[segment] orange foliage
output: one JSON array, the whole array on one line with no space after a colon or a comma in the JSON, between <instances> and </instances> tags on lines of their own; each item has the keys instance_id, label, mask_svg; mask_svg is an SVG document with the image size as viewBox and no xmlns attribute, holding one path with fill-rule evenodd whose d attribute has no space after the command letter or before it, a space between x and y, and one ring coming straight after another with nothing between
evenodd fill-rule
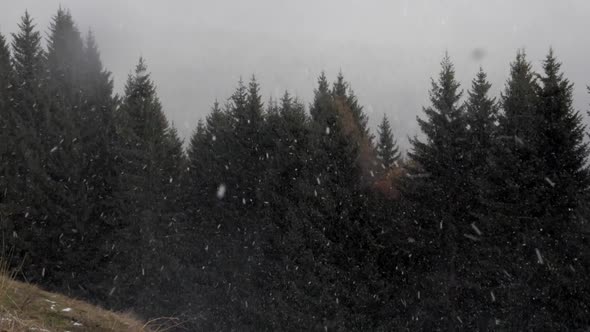
<instances>
[{"instance_id":1,"label":"orange foliage","mask_svg":"<svg viewBox=\"0 0 590 332\"><path fill-rule=\"evenodd\" d=\"M384 172L379 172L379 176L375 181L373 177L376 165L381 165L377 159L375 151L368 138L361 131L351 109L344 98L335 98L336 109L339 114L339 118L344 132L347 136L351 137L353 141L359 143L359 159L358 161L362 171L362 178L366 180L366 184L374 191L379 193L391 200L396 200L400 198L400 194L399 185L400 179L406 175L406 169L403 165L394 167Z\"/></svg>"},{"instance_id":2,"label":"orange foliage","mask_svg":"<svg viewBox=\"0 0 590 332\"><path fill-rule=\"evenodd\" d=\"M406 169L402 166L396 166L381 175L379 179L374 182L372 186L372 189L377 192L389 199L395 200L399 199L401 194L399 189L399 183L400 179L406 175Z\"/></svg>"},{"instance_id":3,"label":"orange foliage","mask_svg":"<svg viewBox=\"0 0 590 332\"><path fill-rule=\"evenodd\" d=\"M344 98L340 97L336 99L336 109L340 116L339 116L344 133L359 144L359 159L358 161L362 171L362 179L370 179L372 170L376 160L375 152L368 138L361 131L351 109Z\"/></svg>"}]
</instances>

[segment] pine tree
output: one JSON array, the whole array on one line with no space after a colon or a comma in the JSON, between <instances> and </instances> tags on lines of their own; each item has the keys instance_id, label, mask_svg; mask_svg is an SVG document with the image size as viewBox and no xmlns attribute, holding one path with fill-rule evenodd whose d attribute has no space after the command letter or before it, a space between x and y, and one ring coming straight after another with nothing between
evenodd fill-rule
<instances>
[{"instance_id":1,"label":"pine tree","mask_svg":"<svg viewBox=\"0 0 590 332\"><path fill-rule=\"evenodd\" d=\"M47 91L44 53L41 47L41 37L29 15L26 11L19 25L19 32L12 35L12 61L14 77L13 94L13 125L18 143L14 152L15 164L11 177L15 180L7 195L10 199L15 212L11 217L12 225L5 230L11 235L9 245L15 248L15 260L21 261L28 257L22 272L29 280L36 281L42 276L41 270L54 262L55 253L46 249L59 244L56 238L46 232L50 217L57 218L53 193L55 183L47 172L46 165L54 145L55 140L50 109L49 97Z\"/></svg>"},{"instance_id":2,"label":"pine tree","mask_svg":"<svg viewBox=\"0 0 590 332\"><path fill-rule=\"evenodd\" d=\"M498 285L496 295L509 298L497 315L513 329L540 328L564 329L568 326L581 326L584 308L577 299L586 298L589 294L583 280L573 276L585 274L579 248L583 242L578 224L574 215L579 205L579 195L587 185L585 162L588 152L583 140L584 130L579 115L571 106L571 85L559 71L559 65L551 51L544 62L544 75L535 75L523 52L519 52L511 67L511 74L502 97L502 110L499 119L498 137L491 150L494 166L485 185L484 200L488 210L488 220L493 221L494 228L487 230L495 240L493 244L506 259L495 264L507 273L493 277ZM512 312L520 312L517 318ZM502 289L511 289L506 294Z\"/></svg>"},{"instance_id":3,"label":"pine tree","mask_svg":"<svg viewBox=\"0 0 590 332\"><path fill-rule=\"evenodd\" d=\"M328 84L325 76L322 72L318 80L318 87L315 91L314 100L310 108L311 119L310 142L312 147L308 172L310 184L316 183L310 191L316 197L322 197L322 202L318 201L318 211L324 215L324 224L329 235L334 237L333 240L345 235L340 226L335 226L343 223L341 213L347 214L347 218L353 214L348 208L353 206L352 199L359 193L361 186L360 143L361 138L356 127L345 98L336 94L344 89L337 81L332 92L328 88Z\"/></svg>"},{"instance_id":4,"label":"pine tree","mask_svg":"<svg viewBox=\"0 0 590 332\"><path fill-rule=\"evenodd\" d=\"M49 36L46 56L52 88L56 90L57 94L52 98L59 98L64 105L59 105L66 108L73 107L75 103L79 102L81 90L80 87L82 81L84 48L83 41L81 35L74 22L70 12L64 9L60 8L57 13L53 18L49 28Z\"/></svg>"},{"instance_id":5,"label":"pine tree","mask_svg":"<svg viewBox=\"0 0 590 332\"><path fill-rule=\"evenodd\" d=\"M8 110L10 103L10 96L9 92L12 88L13 80L13 75L11 61L11 56L9 48L5 37L0 33L0 100L0 109L2 112L0 115L6 118Z\"/></svg>"},{"instance_id":6,"label":"pine tree","mask_svg":"<svg viewBox=\"0 0 590 332\"><path fill-rule=\"evenodd\" d=\"M240 165L244 172L239 175L244 179L243 187L247 191L241 191L240 196L250 200L254 200L254 204L261 204L263 194L260 190L259 184L262 177L261 173L266 164L265 158L267 153L266 148L264 124L264 106L260 92L260 86L253 75L248 87L248 91L245 106L245 115L236 114L236 132L238 140L243 144L241 150L245 153L241 161L246 165ZM235 161L239 163L240 159Z\"/></svg>"},{"instance_id":7,"label":"pine tree","mask_svg":"<svg viewBox=\"0 0 590 332\"><path fill-rule=\"evenodd\" d=\"M491 173L495 172L494 154L496 142L498 135L498 108L495 98L489 97L489 92L491 85L487 80L487 76L481 67L476 76L472 81L471 89L468 93L468 99L465 104L467 133L467 162L469 170L469 181L472 185L467 189L471 191L472 203L468 205L473 206L471 215L488 215L485 208L486 204L484 197L489 194L488 179Z\"/></svg>"},{"instance_id":8,"label":"pine tree","mask_svg":"<svg viewBox=\"0 0 590 332\"><path fill-rule=\"evenodd\" d=\"M126 207L121 206L115 198L117 192L121 191L118 176L121 165L118 155L123 145L122 139L117 133L115 112L118 104L118 99L113 95L114 84L111 73L103 68L99 50L92 33L90 31L86 38L82 63L81 86L83 93L83 99L80 104L80 136L78 140L83 143L87 164L85 169L86 181L90 183L93 191L91 200L97 203L90 219L95 220L99 219L110 224L115 224L117 219L121 216Z\"/></svg>"},{"instance_id":9,"label":"pine tree","mask_svg":"<svg viewBox=\"0 0 590 332\"><path fill-rule=\"evenodd\" d=\"M94 187L89 180L93 174L86 173L94 153L86 148L82 130L88 126L83 126L83 92L81 88L82 57L84 49L82 39L69 12L60 8L51 22L46 55L47 85L50 118L46 141L48 148L54 150L48 156L44 166L52 182L53 210L48 216L53 225L60 224L60 227L49 227L44 231L53 239L60 238L65 248L55 253L56 258L61 256L63 263L47 269L51 284L55 284L62 288L71 288L70 283L75 284L81 280L73 277L92 269L96 266L96 261L102 257L88 243L96 243L104 230L93 219L93 209L96 203L93 193Z\"/></svg>"},{"instance_id":10,"label":"pine tree","mask_svg":"<svg viewBox=\"0 0 590 332\"><path fill-rule=\"evenodd\" d=\"M10 125L10 119L12 116L12 100L11 92L13 89L13 73L11 63L11 55L5 38L0 32L0 128L0 132L3 138L2 142L0 146L0 151L8 151L6 144L8 144ZM6 156L3 154L3 164ZM0 166L3 169L7 166ZM4 172L0 171L0 175Z\"/></svg>"},{"instance_id":11,"label":"pine tree","mask_svg":"<svg viewBox=\"0 0 590 332\"><path fill-rule=\"evenodd\" d=\"M124 147L122 138L117 133L115 113L118 102L117 98L113 93L113 80L110 73L103 68L99 50L92 33L88 32L85 40L78 71L80 86L80 98L72 111L77 112L79 136L75 138L78 144L82 170L82 183L86 188L87 200L93 203L80 218L88 225L85 236L86 241L81 243L73 257L83 256L88 263L80 267L80 281L93 285L80 295L94 300L106 306L114 306L113 297L109 295L113 288L113 282L111 278L110 261L115 253L116 233L120 231L119 225L124 224L122 220L127 214L128 207L118 199L123 191L120 181L121 170L124 169L119 154Z\"/></svg>"},{"instance_id":12,"label":"pine tree","mask_svg":"<svg viewBox=\"0 0 590 332\"><path fill-rule=\"evenodd\" d=\"M376 149L377 157L381 164L381 168L384 170L390 170L400 158L401 154L398 147L393 135L389 121L385 114L381 123L378 128L378 141Z\"/></svg>"},{"instance_id":13,"label":"pine tree","mask_svg":"<svg viewBox=\"0 0 590 332\"><path fill-rule=\"evenodd\" d=\"M573 86L560 70L561 65L550 50L543 63L543 74L539 78L541 86L538 92L539 140L539 157L541 161L538 183L540 218L534 230L529 228L529 244L543 260L543 266L538 266L536 273L543 276L544 283L533 283L529 294L531 303L542 297L539 306L551 316L546 318L555 328L560 329L570 326L578 328L588 324L588 320L584 318L587 307L584 303L590 299L590 289L584 279L577 277L577 273L588 274L588 269L581 254L587 240L583 236L577 216L581 198L587 190L590 179L587 166L589 151L587 144L584 140L585 126L579 112L573 109L572 102ZM580 300L571 300L576 297Z\"/></svg>"},{"instance_id":14,"label":"pine tree","mask_svg":"<svg viewBox=\"0 0 590 332\"><path fill-rule=\"evenodd\" d=\"M579 112L574 110L572 104L573 85L563 75L560 71L561 64L556 59L551 49L543 63L544 75L540 77L541 87L539 94L539 102L538 111L542 118L540 136L541 157L546 169L546 182L548 191L543 199L549 204L544 206L548 215L555 217L564 222L572 219L572 213L578 206L580 197L590 184L590 175L586 166L589 153L588 145L584 141L585 126Z\"/></svg>"},{"instance_id":15,"label":"pine tree","mask_svg":"<svg viewBox=\"0 0 590 332\"><path fill-rule=\"evenodd\" d=\"M368 119L367 115L363 111L363 107L359 103L357 98L354 92L350 87L349 83L345 81L343 73L340 71L337 77L337 81L333 83L332 94L337 98L343 98L350 109L352 113L354 120L355 124L358 128L359 131L362 136L369 140L369 144L373 145L372 144L373 136L372 136L368 127Z\"/></svg>"},{"instance_id":16,"label":"pine tree","mask_svg":"<svg viewBox=\"0 0 590 332\"><path fill-rule=\"evenodd\" d=\"M141 57L134 73L129 76L125 88L125 93L119 111L119 130L125 145L118 154L123 160L123 173L120 177L122 189L117 198L126 204L129 212L123 219L124 225L116 240L117 252L113 255L118 256L113 268L123 271L115 286L119 290L118 297L124 301L134 301L126 304L140 306L143 312L152 313L160 306L164 305L158 293L145 293L140 291L146 287L155 287L162 290L167 289L159 283L164 281L156 277L167 263L168 255L162 254L165 250L168 230L166 227L172 219L171 211L167 210L165 202L168 196L164 183L169 183L170 175L163 172L168 159L174 160L167 154L174 150L174 139L170 140L168 124L157 96L155 87L144 61Z\"/></svg>"},{"instance_id":17,"label":"pine tree","mask_svg":"<svg viewBox=\"0 0 590 332\"><path fill-rule=\"evenodd\" d=\"M468 99L465 106L466 110L466 119L470 139L469 143L473 145L473 149L479 150L480 152L477 157L484 157L481 153L487 151L491 146L496 134L496 124L498 112L495 99L488 96L491 85L487 80L487 76L481 67L472 83L471 89L468 93Z\"/></svg>"},{"instance_id":18,"label":"pine tree","mask_svg":"<svg viewBox=\"0 0 590 332\"><path fill-rule=\"evenodd\" d=\"M228 159L231 152L227 150L228 142L232 134L230 118L227 113L222 110L217 100L213 106L210 113L206 118L205 122L199 121L198 125L192 136L187 150L189 169L187 176L188 191L187 204L187 208L191 213L196 218L200 212L200 205L193 202L202 202L205 204L212 204L217 201L216 194L219 186L226 182L225 172L230 166Z\"/></svg>"},{"instance_id":19,"label":"pine tree","mask_svg":"<svg viewBox=\"0 0 590 332\"><path fill-rule=\"evenodd\" d=\"M14 169L16 162L14 156L16 148L16 123L14 118L13 101L12 93L14 86L10 52L5 37L0 33L0 225L2 225L2 229L9 229L8 224L10 216L16 212L9 202L8 193L14 190L16 173Z\"/></svg>"},{"instance_id":20,"label":"pine tree","mask_svg":"<svg viewBox=\"0 0 590 332\"><path fill-rule=\"evenodd\" d=\"M538 99L537 92L539 87L534 73L524 51L518 51L515 60L511 63L510 76L501 97L500 104L502 112L498 114L498 122L497 135L490 153L496 156L492 159L494 166L490 172L485 186L486 192L482 201L499 219L516 219L520 222L512 222L512 227L525 227L524 225L516 226L532 217L538 216L540 207L537 203L538 199L539 170L542 163L538 155L539 146L539 133L540 119L537 111Z\"/></svg>"},{"instance_id":21,"label":"pine tree","mask_svg":"<svg viewBox=\"0 0 590 332\"><path fill-rule=\"evenodd\" d=\"M368 313L360 308L376 300L354 295L354 285L348 282L357 278L365 278L369 281L371 256L364 226L369 222L364 217L367 197L363 189L364 163L368 159L363 153L369 145L349 102L342 94L346 89L343 79L337 80L330 92L325 75L321 74L319 78L313 101L310 107L311 118L309 139L310 149L309 160L303 170L303 181L298 185L301 189L299 197L308 215L305 219L297 221L290 217L293 223L302 229L310 229L309 242L300 243L296 250L307 253L307 258L299 263L302 269L313 275L319 287L303 291L300 299L308 301L314 291L327 301L309 308L313 311L325 316L328 327L346 324L353 329L357 322L370 320ZM326 263L312 266L312 261L321 261ZM323 280L334 279L334 283L328 285ZM323 247L316 246L324 241L330 244ZM349 315L350 319L345 323L342 315ZM349 303L346 307L341 303Z\"/></svg>"},{"instance_id":22,"label":"pine tree","mask_svg":"<svg viewBox=\"0 0 590 332\"><path fill-rule=\"evenodd\" d=\"M459 291L463 286L463 272L461 268L463 262L467 257L463 256L465 248L469 248L472 243L461 234L470 232L469 220L466 191L469 185L466 176L466 131L464 107L460 103L461 93L459 84L455 78L455 69L447 54L440 63L442 68L437 81L433 80L430 95L432 106L423 109L427 119L418 118L418 123L425 137L425 142L415 138L410 141L412 149L408 154L414 164L409 165L409 179L404 185L404 194L413 201L418 203L417 217L420 222L419 229L420 237L426 237L423 242L428 244L415 253L428 265L429 272L423 271L417 266L418 272L430 283L423 296L429 300L416 305L424 306L425 311L437 310L440 314L443 321L436 324L446 324L450 330L457 325L457 316L460 311L468 308L458 308L458 299L463 297ZM425 327L435 323L427 317L420 317Z\"/></svg>"},{"instance_id":23,"label":"pine tree","mask_svg":"<svg viewBox=\"0 0 590 332\"><path fill-rule=\"evenodd\" d=\"M510 76L501 99L503 112L499 118L500 128L500 135L506 135L500 139L512 141L511 145L515 147L531 145L535 145L537 122L536 110L537 100L537 91L538 87L536 78L531 66L526 57L526 53L522 50L517 52L516 58L511 65Z\"/></svg>"},{"instance_id":24,"label":"pine tree","mask_svg":"<svg viewBox=\"0 0 590 332\"><path fill-rule=\"evenodd\" d=\"M204 196L204 191L203 191L205 184L203 180L207 177L204 174L207 166L205 162L202 162L206 159L207 145L206 127L204 122L201 118L191 136L187 150L187 168L185 190L185 202L186 206L185 209L193 209L191 202L197 201L199 197Z\"/></svg>"},{"instance_id":25,"label":"pine tree","mask_svg":"<svg viewBox=\"0 0 590 332\"><path fill-rule=\"evenodd\" d=\"M28 86L29 93L27 96L37 91L42 83L44 71L44 53L41 47L41 37L39 32L35 30L35 26L32 19L26 11L19 24L19 33L12 35L13 39L12 45L13 51L13 63L17 84ZM21 93L24 93L24 89L21 89Z\"/></svg>"},{"instance_id":26,"label":"pine tree","mask_svg":"<svg viewBox=\"0 0 590 332\"><path fill-rule=\"evenodd\" d=\"M180 214L178 206L182 203L182 195L181 186L185 172L186 163L183 145L183 141L179 137L176 127L172 126L167 129L163 148L159 157L162 161L160 168L162 173L161 178L163 191L165 194L164 200L166 201L164 210L173 215Z\"/></svg>"}]
</instances>

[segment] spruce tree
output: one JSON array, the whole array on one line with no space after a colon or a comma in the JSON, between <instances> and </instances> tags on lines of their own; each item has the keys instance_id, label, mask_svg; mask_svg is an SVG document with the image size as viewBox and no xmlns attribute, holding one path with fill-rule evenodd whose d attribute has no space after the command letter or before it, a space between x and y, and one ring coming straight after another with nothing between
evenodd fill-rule
<instances>
[{"instance_id":1,"label":"spruce tree","mask_svg":"<svg viewBox=\"0 0 590 332\"><path fill-rule=\"evenodd\" d=\"M400 158L401 154L398 147L393 135L389 121L385 114L378 128L378 142L376 148L377 157L380 162L381 169L386 171L391 169Z\"/></svg>"},{"instance_id":2,"label":"spruce tree","mask_svg":"<svg viewBox=\"0 0 590 332\"><path fill-rule=\"evenodd\" d=\"M260 93L260 87L253 75L248 85L247 95L244 106L243 114L240 114L239 106L233 112L236 122L236 131L237 139L241 146L237 152L243 152L241 160L235 160L237 167L241 168L240 175L242 178L242 190L238 191L238 196L259 206L261 204L263 194L260 190L261 172L265 167L266 163L265 159L266 155L265 146L266 148L264 124L264 107Z\"/></svg>"},{"instance_id":3,"label":"spruce tree","mask_svg":"<svg viewBox=\"0 0 590 332\"><path fill-rule=\"evenodd\" d=\"M47 66L52 82L52 88L56 90L57 96L52 97L61 99L64 104L60 106L67 108L73 107L79 100L81 91L80 86L82 82L84 47L83 41L80 33L74 22L72 17L69 11L64 9L60 8L53 18L49 28L49 36L47 50Z\"/></svg>"},{"instance_id":4,"label":"spruce tree","mask_svg":"<svg viewBox=\"0 0 590 332\"><path fill-rule=\"evenodd\" d=\"M546 214L564 222L571 219L582 194L590 184L590 175L586 166L589 153L588 145L584 140L585 127L582 117L578 111L574 110L572 96L573 86L560 70L560 66L551 49L543 63L544 74L540 77L541 89L539 90L538 109L541 118L540 139L541 157L546 170L545 175L545 181L547 190L546 195L543 199L548 205L543 204L546 209Z\"/></svg>"},{"instance_id":5,"label":"spruce tree","mask_svg":"<svg viewBox=\"0 0 590 332\"><path fill-rule=\"evenodd\" d=\"M163 148L161 152L161 156L158 156L162 161L160 168L161 172L162 189L165 194L164 199L164 210L172 216L182 213L178 206L182 203L182 194L181 185L184 180L186 161L183 145L183 141L179 138L177 130L174 126L170 126L165 133L165 139Z\"/></svg>"},{"instance_id":6,"label":"spruce tree","mask_svg":"<svg viewBox=\"0 0 590 332\"><path fill-rule=\"evenodd\" d=\"M115 193L120 191L118 175L121 165L121 160L118 156L119 150L123 148L123 143L116 127L116 110L118 103L117 97L113 95L114 84L111 73L104 68L101 60L100 53L92 32L89 32L85 40L84 51L82 62L81 87L83 91L83 99L80 104L80 135L79 139L84 145L84 153L87 157L86 180L93 184L93 198L97 203L91 218L95 220L99 219L110 224L116 224L115 220L120 217L125 209L115 198Z\"/></svg>"},{"instance_id":7,"label":"spruce tree","mask_svg":"<svg viewBox=\"0 0 590 332\"><path fill-rule=\"evenodd\" d=\"M368 119L367 115L363 111L363 107L359 103L357 98L354 92L351 88L349 83L345 81L342 71L340 71L335 82L334 82L332 90L334 97L339 98L343 98L348 106L349 106L353 116L355 124L358 128L360 134L368 139L370 144L372 144L373 135L372 136L368 127Z\"/></svg>"},{"instance_id":8,"label":"spruce tree","mask_svg":"<svg viewBox=\"0 0 590 332\"><path fill-rule=\"evenodd\" d=\"M425 136L425 140L411 139L412 149L408 154L412 161L409 168L409 179L404 186L405 196L418 203L417 218L420 222L418 230L428 244L415 254L428 264L429 272L419 270L421 266L415 266L429 285L424 294L426 300L416 305L423 306L422 310L439 312L441 321L435 323L428 317L420 317L425 327L434 324L445 324L449 330L458 325L457 317L463 308L458 308L463 279L462 264L466 258L462 254L473 244L462 234L470 232L469 207L463 204L468 201L466 191L468 187L466 158L466 129L464 108L460 101L461 96L460 85L456 80L454 66L446 54L441 63L441 70L437 80L432 82L430 93L431 106L423 109L426 119L418 118L418 123L422 132ZM414 279L410 282L420 282Z\"/></svg>"},{"instance_id":9,"label":"spruce tree","mask_svg":"<svg viewBox=\"0 0 590 332\"><path fill-rule=\"evenodd\" d=\"M571 106L571 85L559 71L560 66L551 51L544 62L544 75L535 75L523 52L519 52L511 67L511 74L502 97L502 109L498 136L492 149L494 166L485 187L488 192L484 195L489 214L488 218L494 222L494 228L488 231L496 240L495 245L505 260L497 263L506 273L495 276L498 285L496 295L508 298L498 313L498 318L505 321L511 329L536 328L564 329L568 326L578 327L584 324L582 303L589 293L583 279L574 276L585 275L584 260L580 252L583 241L576 215L579 205L580 193L585 191L587 184L587 171L585 165L587 148L583 141L584 129L579 115ZM501 289L512 289L508 293ZM518 317L512 314L519 311Z\"/></svg>"},{"instance_id":10,"label":"spruce tree","mask_svg":"<svg viewBox=\"0 0 590 332\"><path fill-rule=\"evenodd\" d=\"M489 194L490 188L487 187L489 175L495 171L494 153L498 132L498 108L495 98L489 97L489 92L491 85L487 80L487 76L481 67L476 76L472 81L472 85L470 91L468 91L468 98L465 104L467 133L467 159L469 178L471 185L468 189L471 190L472 202L473 209L470 214L475 215L488 214L481 209L485 209L486 203L484 197Z\"/></svg>"},{"instance_id":11,"label":"spruce tree","mask_svg":"<svg viewBox=\"0 0 590 332\"><path fill-rule=\"evenodd\" d=\"M19 24L19 31L12 35L12 61L14 77L13 94L13 119L19 143L14 152L16 166L11 175L15 182L11 192L6 192L16 212L11 216L13 228L6 231L12 234L9 245L15 248L15 260L22 262L27 255L27 263L23 268L23 273L29 280L38 281L42 276L43 268L54 264L56 253L47 249L59 245L58 239L49 234L47 227L52 224L49 218L60 218L54 214L58 206L53 195L55 183L47 171L47 161L55 145L55 129L52 125L45 67L45 59L41 44L41 37L28 13L26 11Z\"/></svg>"},{"instance_id":12,"label":"spruce tree","mask_svg":"<svg viewBox=\"0 0 590 332\"><path fill-rule=\"evenodd\" d=\"M534 229L538 215L538 199L539 173L541 162L538 156L539 141L538 128L540 122L537 111L537 80L524 51L518 51L515 59L510 66L510 76L501 95L500 103L501 111L498 115L498 128L488 152L492 155L491 164L486 175L479 178L480 201L480 209L476 209L478 216L477 226L486 234L483 238L486 242L488 248L498 250L506 260L486 259L486 265L497 271L506 271L506 273L487 273L495 280L491 283L497 286L492 289L496 297L506 297L507 301L495 312L496 318L514 325L508 325L514 329L521 329L530 324L530 311L526 310L528 288L526 280L530 278L534 265L534 248L523 244ZM511 312L520 312L527 318L516 318ZM511 289L510 295L503 289Z\"/></svg>"},{"instance_id":13,"label":"spruce tree","mask_svg":"<svg viewBox=\"0 0 590 332\"><path fill-rule=\"evenodd\" d=\"M589 152L587 144L584 140L585 127L581 114L572 107L573 86L560 70L561 66L551 49L543 62L543 73L539 78L541 86L538 92L539 140L539 157L542 167L538 170L539 174L538 184L540 212L539 221L535 230L529 229L529 244L543 261L543 266L538 266L536 273L542 276L545 282L533 282L529 295L532 304L540 297L539 308L551 316L545 318L556 330L568 327L580 328L589 322L584 316L587 309L586 303L590 297L590 290L584 278L577 277L578 272L584 275L589 273L582 254L586 242L577 215L581 199L588 188L590 179L587 166Z\"/></svg>"},{"instance_id":14,"label":"spruce tree","mask_svg":"<svg viewBox=\"0 0 590 332\"><path fill-rule=\"evenodd\" d=\"M10 52L5 38L0 32L0 128L3 139L0 147L0 151L8 151L7 145L9 142L9 131L15 128L8 128L15 124L10 124L10 120L12 117L12 109L13 99L11 92L14 87L13 75ZM8 158L3 153L3 163L6 163L4 158ZM7 166L1 167L3 169ZM0 172L1 175L4 172Z\"/></svg>"},{"instance_id":15,"label":"spruce tree","mask_svg":"<svg viewBox=\"0 0 590 332\"><path fill-rule=\"evenodd\" d=\"M502 109L503 112L499 118L500 129L500 135L505 135L499 139L510 141L511 146L518 147L533 146L537 137L536 129L538 126L536 112L538 86L536 77L531 65L527 59L525 51L521 50L517 52L515 60L510 64L510 77L507 82L501 99Z\"/></svg>"},{"instance_id":16,"label":"spruce tree","mask_svg":"<svg viewBox=\"0 0 590 332\"><path fill-rule=\"evenodd\" d=\"M366 196L363 187L363 177L367 170L365 162L372 160L363 154L369 146L367 138L352 109L347 97L342 92L347 90L343 79L337 80L330 91L325 75L322 73L319 78L313 101L310 107L311 118L309 139L310 149L309 161L304 169L304 180L299 187L303 188L301 195L309 217L296 223L302 227L311 228L313 235L301 250L309 254L307 261L301 263L301 267L313 274L322 289L312 287L311 291L318 292L328 299L326 303L311 307L312 311L324 313L328 327L344 324L342 315L354 315L346 324L352 328L356 322L368 318L366 311L356 309L373 302L376 298L354 297L354 285L349 282L357 278L368 278L372 269L369 264L372 260L364 227L369 222L364 218L366 203ZM311 260L327 262L325 264L310 266ZM320 280L335 279L335 283L328 285ZM329 245L318 247L317 243L327 241ZM303 294L307 295L311 294L306 290ZM349 259L341 259L344 255ZM303 295L301 299L309 299ZM345 307L342 303L349 303Z\"/></svg>"},{"instance_id":17,"label":"spruce tree","mask_svg":"<svg viewBox=\"0 0 590 332\"><path fill-rule=\"evenodd\" d=\"M538 172L541 162L538 157L539 137L538 129L540 120L537 111L537 98L538 84L534 73L524 51L518 51L515 59L511 64L510 75L500 99L502 113L499 114L499 122L498 133L493 153L498 157L494 158L496 171L492 173L489 186L491 193L486 199L488 205L498 213L509 218L523 219L539 213L539 207L536 203L538 192L537 187L539 183Z\"/></svg>"},{"instance_id":18,"label":"spruce tree","mask_svg":"<svg viewBox=\"0 0 590 332\"><path fill-rule=\"evenodd\" d=\"M472 149L478 150L479 152L477 159L484 156L480 153L487 151L491 146L496 134L496 124L498 111L495 99L489 96L489 92L491 85L487 80L487 76L481 67L472 83L471 89L468 93L468 99L465 106L466 112L466 122L468 127L469 137L469 143L473 145Z\"/></svg>"},{"instance_id":19,"label":"spruce tree","mask_svg":"<svg viewBox=\"0 0 590 332\"><path fill-rule=\"evenodd\" d=\"M88 32L84 44L79 72L81 96L72 112L78 112L78 131L80 136L75 138L81 153L83 183L87 188L87 199L93 203L83 216L88 224L86 239L93 238L91 245L88 240L79 247L79 255L85 256L90 266L83 266L81 276L85 282L95 285L81 296L92 298L107 306L117 305L109 294L113 288L112 279L105 276L111 275L110 262L115 253L116 233L120 231L119 227L127 213L128 206L118 199L123 191L120 180L121 171L124 169L121 162L120 153L124 148L123 141L116 131L115 111L118 103L117 97L113 93L113 80L110 73L103 66L98 46L92 33Z\"/></svg>"},{"instance_id":20,"label":"spruce tree","mask_svg":"<svg viewBox=\"0 0 590 332\"><path fill-rule=\"evenodd\" d=\"M165 203L169 193L163 183L169 183L170 175L163 172L167 161L175 159L166 154L174 149L168 134L170 130L157 95L155 87L144 61L141 57L133 74L129 76L125 88L125 93L119 111L119 131L124 143L118 155L123 159L121 182L122 189L117 198L126 204L128 213L123 218L123 229L119 232L116 242L117 250L113 255L118 256L113 268L123 271L115 286L118 290L117 297L125 301L134 301L126 304L140 306L143 312L152 313L160 306L164 305L158 293L144 293L140 291L146 287L155 287L163 290L168 288L159 284L165 280L158 279L158 273L167 266L168 256L163 254L169 229L167 227L173 218Z\"/></svg>"},{"instance_id":21,"label":"spruce tree","mask_svg":"<svg viewBox=\"0 0 590 332\"><path fill-rule=\"evenodd\" d=\"M44 52L41 47L41 36L39 32L35 30L35 23L26 11L18 26L19 32L12 35L13 39L12 43L13 53L13 62L15 77L17 84L23 85L28 87L29 93L25 94L22 88L20 92L25 95L20 97L29 97L40 89L42 85L42 81L44 77Z\"/></svg>"},{"instance_id":22,"label":"spruce tree","mask_svg":"<svg viewBox=\"0 0 590 332\"><path fill-rule=\"evenodd\" d=\"M11 95L10 97L9 91L13 88L13 72L11 62L11 56L8 44L5 37L0 33L0 100L0 110L2 111L1 115L6 118L10 102Z\"/></svg>"},{"instance_id":23,"label":"spruce tree","mask_svg":"<svg viewBox=\"0 0 590 332\"><path fill-rule=\"evenodd\" d=\"M93 219L93 209L97 197L93 197L94 185L89 181L92 175L86 173L94 153L86 148L82 130L88 126L83 126L84 98L81 85L82 58L84 49L81 36L69 12L60 8L51 21L46 55L47 81L47 90L49 94L50 125L46 141L53 151L48 157L44 166L52 181L54 206L49 219L56 218L53 224L60 224L60 227L50 227L45 232L53 238L60 238L66 248L55 254L59 257L63 257L63 263L47 270L54 283L61 283L60 287L70 288L69 283L76 284L81 280L73 277L93 269L101 256L87 243L96 243L104 230Z\"/></svg>"},{"instance_id":24,"label":"spruce tree","mask_svg":"<svg viewBox=\"0 0 590 332\"><path fill-rule=\"evenodd\" d=\"M10 216L16 212L15 207L9 204L9 200L8 193L14 190L16 173L14 169L16 163L15 156L17 131L16 124L14 117L12 92L14 88L13 83L13 75L12 71L10 51L4 36L0 32L0 225L2 225L2 229L9 229L8 225Z\"/></svg>"},{"instance_id":25,"label":"spruce tree","mask_svg":"<svg viewBox=\"0 0 590 332\"><path fill-rule=\"evenodd\" d=\"M204 183L200 180L204 179L203 173L206 166L202 161L205 157L204 154L206 151L206 127L203 120L199 119L197 126L191 136L187 150L187 163L186 186L189 191L184 194L188 195L185 199L185 203L187 203L187 208L189 208L189 201L196 201L198 196L203 195L193 191L193 190L202 189Z\"/></svg>"},{"instance_id":26,"label":"spruce tree","mask_svg":"<svg viewBox=\"0 0 590 332\"><path fill-rule=\"evenodd\" d=\"M217 100L213 106L205 121L200 121L192 136L187 150L188 158L188 172L186 182L188 185L187 209L196 219L201 211L201 205L194 202L203 202L203 204L213 204L217 201L216 194L219 186L225 183L225 173L230 166L228 159L231 152L227 150L228 142L231 134L231 123L228 114L222 110Z\"/></svg>"}]
</instances>

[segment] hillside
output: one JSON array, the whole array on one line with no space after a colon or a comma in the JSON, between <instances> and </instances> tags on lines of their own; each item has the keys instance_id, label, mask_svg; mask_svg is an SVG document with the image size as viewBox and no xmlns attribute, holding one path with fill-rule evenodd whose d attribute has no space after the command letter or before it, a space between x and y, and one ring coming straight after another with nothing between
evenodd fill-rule
<instances>
[{"instance_id":1,"label":"hillside","mask_svg":"<svg viewBox=\"0 0 590 332\"><path fill-rule=\"evenodd\" d=\"M78 331L104 332L111 331L147 332L152 330L146 327L146 324L127 315L115 313L96 307L87 303L69 298L65 296L44 291L35 286L15 281L0 275L0 332L40 331L49 332L58 331L62 332L67 331L73 332Z\"/></svg>"}]
</instances>

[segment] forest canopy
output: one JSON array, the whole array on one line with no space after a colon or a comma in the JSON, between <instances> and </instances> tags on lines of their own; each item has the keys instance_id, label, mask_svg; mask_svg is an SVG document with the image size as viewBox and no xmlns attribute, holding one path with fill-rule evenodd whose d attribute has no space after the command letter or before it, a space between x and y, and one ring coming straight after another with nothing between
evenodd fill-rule
<instances>
[{"instance_id":1,"label":"forest canopy","mask_svg":"<svg viewBox=\"0 0 590 332\"><path fill-rule=\"evenodd\" d=\"M5 253L17 278L115 310L133 310L144 318L179 317L185 330L509 330L580 330L590 326L590 288L588 132L580 112L573 107L572 84L564 75L557 50L549 49L536 73L525 50L516 50L500 94L493 97L485 68L474 73L472 82L458 82L451 55L445 52L428 88L429 103L416 111L420 132L411 138L407 155L399 148L391 120L384 114L377 129L370 128L366 111L342 72L332 80L320 72L312 101L304 101L287 91L278 99L266 99L255 77L234 83L234 92L223 101L211 100L211 110L195 126L192 136L185 143L168 120L149 69L149 59L139 58L120 95L114 93L112 75L102 64L99 48L92 33L81 33L68 9L58 9L47 29L47 42L28 11L22 16L17 32L0 36L0 223Z\"/></svg>"}]
</instances>

